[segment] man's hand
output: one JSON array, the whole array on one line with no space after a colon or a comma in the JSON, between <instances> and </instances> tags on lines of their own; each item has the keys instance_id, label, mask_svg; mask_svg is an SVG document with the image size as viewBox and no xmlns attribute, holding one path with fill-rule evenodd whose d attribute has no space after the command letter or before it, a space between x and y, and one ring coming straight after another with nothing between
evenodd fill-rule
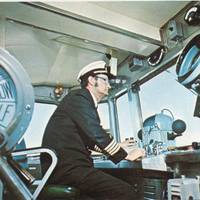
<instances>
[{"instance_id":1,"label":"man's hand","mask_svg":"<svg viewBox=\"0 0 200 200\"><path fill-rule=\"evenodd\" d=\"M137 149L138 147L137 141L132 138L133 139L127 139L124 141L118 144L128 153L130 152L134 149Z\"/></svg>"},{"instance_id":2,"label":"man's hand","mask_svg":"<svg viewBox=\"0 0 200 200\"><path fill-rule=\"evenodd\" d=\"M140 148L135 148L137 149L134 149L128 153L128 154L125 159L131 161L132 161L145 157L145 150Z\"/></svg>"}]
</instances>

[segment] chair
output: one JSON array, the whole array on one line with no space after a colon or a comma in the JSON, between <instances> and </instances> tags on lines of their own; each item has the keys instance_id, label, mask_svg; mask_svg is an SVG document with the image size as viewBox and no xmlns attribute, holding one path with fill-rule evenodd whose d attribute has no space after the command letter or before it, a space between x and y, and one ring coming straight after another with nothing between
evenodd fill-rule
<instances>
[{"instance_id":1,"label":"chair","mask_svg":"<svg viewBox=\"0 0 200 200\"><path fill-rule=\"evenodd\" d=\"M8 188L11 194L18 199L24 200L47 199L63 199L74 200L79 197L79 192L76 188L59 185L46 185L47 181L57 164L57 156L53 150L45 148L36 148L12 151L18 142L19 142L28 126L31 119L34 107L34 94L32 86L28 76L19 62L5 50L0 48L0 125L0 199L3 199L3 191L7 191L4 188ZM46 154L51 158L51 163L44 175L41 175L40 170L34 175L31 172L27 163L30 159L37 160L38 162L39 169L41 169L40 164L40 156ZM25 165L21 165L21 163L25 163Z\"/></svg>"}]
</instances>

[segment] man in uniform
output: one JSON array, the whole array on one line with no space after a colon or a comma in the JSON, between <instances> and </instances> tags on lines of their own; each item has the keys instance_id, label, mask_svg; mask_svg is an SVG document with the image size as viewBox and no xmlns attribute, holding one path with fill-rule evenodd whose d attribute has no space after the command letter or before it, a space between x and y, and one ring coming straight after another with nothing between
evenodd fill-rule
<instances>
[{"instance_id":1,"label":"man in uniform","mask_svg":"<svg viewBox=\"0 0 200 200\"><path fill-rule=\"evenodd\" d=\"M117 163L124 159L132 161L144 156L144 150L139 148L127 153L119 144L114 141L113 137L106 133L100 124L100 120L97 111L97 104L103 97L107 95L110 88L109 79L113 76L110 72L104 61L97 61L91 63L83 68L79 73L77 78L81 85L81 89L74 90L65 96L51 117L46 128L43 140L42 147L53 148L56 152L58 157L58 164L53 174L50 179L50 183L74 186L89 197L96 200L131 200L135 199L135 193L133 188L127 183L119 179L94 168L92 159L90 154L90 150L101 152L107 156L112 162Z\"/></svg>"}]
</instances>

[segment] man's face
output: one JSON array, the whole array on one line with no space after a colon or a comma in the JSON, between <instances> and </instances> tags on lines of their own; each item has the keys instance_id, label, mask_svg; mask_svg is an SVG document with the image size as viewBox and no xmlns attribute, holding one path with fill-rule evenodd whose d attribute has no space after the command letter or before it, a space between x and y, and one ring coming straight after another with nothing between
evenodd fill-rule
<instances>
[{"instance_id":1,"label":"man's face","mask_svg":"<svg viewBox=\"0 0 200 200\"><path fill-rule=\"evenodd\" d=\"M95 76L96 83L95 84L96 92L97 92L104 96L108 95L108 92L111 87L109 83L109 80L107 75L103 74L99 74Z\"/></svg>"}]
</instances>

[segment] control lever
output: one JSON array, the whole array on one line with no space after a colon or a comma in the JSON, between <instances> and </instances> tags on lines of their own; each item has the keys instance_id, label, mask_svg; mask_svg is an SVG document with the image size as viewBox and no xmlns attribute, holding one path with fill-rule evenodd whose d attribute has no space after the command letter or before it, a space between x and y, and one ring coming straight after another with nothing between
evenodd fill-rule
<instances>
[{"instance_id":1,"label":"control lever","mask_svg":"<svg viewBox=\"0 0 200 200\"><path fill-rule=\"evenodd\" d=\"M35 181L35 177L32 176L32 174L30 174L27 170L22 168L17 162L12 159L13 158L8 157L8 162L12 167L13 169L17 174L23 181L27 186L29 186Z\"/></svg>"},{"instance_id":2,"label":"control lever","mask_svg":"<svg viewBox=\"0 0 200 200\"><path fill-rule=\"evenodd\" d=\"M169 151L182 150L188 150L192 149L192 145L186 145L184 146L177 146L179 147L175 146L170 146L166 149Z\"/></svg>"},{"instance_id":3,"label":"control lever","mask_svg":"<svg viewBox=\"0 0 200 200\"><path fill-rule=\"evenodd\" d=\"M195 148L195 150L200 149L200 142L192 142L192 146L194 150Z\"/></svg>"}]
</instances>

